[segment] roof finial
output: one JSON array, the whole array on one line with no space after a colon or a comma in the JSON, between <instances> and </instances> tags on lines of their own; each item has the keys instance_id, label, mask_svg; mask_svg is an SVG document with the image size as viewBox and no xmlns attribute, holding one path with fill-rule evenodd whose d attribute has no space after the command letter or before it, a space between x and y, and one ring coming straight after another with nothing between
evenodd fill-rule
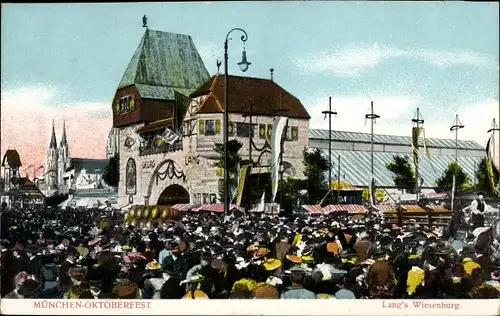
<instances>
[{"instance_id":1,"label":"roof finial","mask_svg":"<svg viewBox=\"0 0 500 316\"><path fill-rule=\"evenodd\" d=\"M217 73L218 75L220 71L220 67L222 64L222 62L217 59L216 66L217 64Z\"/></svg>"},{"instance_id":2,"label":"roof finial","mask_svg":"<svg viewBox=\"0 0 500 316\"><path fill-rule=\"evenodd\" d=\"M270 70L271 77L271 81L273 81L273 76L274 70L272 67Z\"/></svg>"},{"instance_id":3,"label":"roof finial","mask_svg":"<svg viewBox=\"0 0 500 316\"><path fill-rule=\"evenodd\" d=\"M147 22L148 20L148 18L145 14L142 19L143 23L143 27L148 28Z\"/></svg>"}]
</instances>

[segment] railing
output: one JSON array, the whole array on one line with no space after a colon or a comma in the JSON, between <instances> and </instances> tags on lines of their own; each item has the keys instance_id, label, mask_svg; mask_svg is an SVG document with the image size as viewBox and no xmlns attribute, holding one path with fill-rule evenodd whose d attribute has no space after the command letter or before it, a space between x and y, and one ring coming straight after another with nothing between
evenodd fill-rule
<instances>
[{"instance_id":1,"label":"railing","mask_svg":"<svg viewBox=\"0 0 500 316\"><path fill-rule=\"evenodd\" d=\"M422 211L405 211L400 208L392 212L384 212L384 217L386 221L392 224L402 225L405 222L409 220L415 220L417 224L431 226L444 226L448 225L450 220L452 216L452 212L448 211L434 211L430 210Z\"/></svg>"},{"instance_id":2,"label":"railing","mask_svg":"<svg viewBox=\"0 0 500 316\"><path fill-rule=\"evenodd\" d=\"M152 142L145 144L141 144L139 148L139 155L141 156L148 155L152 155L162 153L174 152L176 151L183 150L183 146L182 139L180 139L171 144L166 143L161 145L156 145Z\"/></svg>"}]
</instances>

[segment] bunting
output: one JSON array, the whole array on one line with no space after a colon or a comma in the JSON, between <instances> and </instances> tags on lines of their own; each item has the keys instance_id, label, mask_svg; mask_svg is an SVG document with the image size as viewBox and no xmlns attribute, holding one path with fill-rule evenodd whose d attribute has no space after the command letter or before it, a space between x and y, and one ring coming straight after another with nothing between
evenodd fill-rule
<instances>
[{"instance_id":1,"label":"bunting","mask_svg":"<svg viewBox=\"0 0 500 316\"><path fill-rule=\"evenodd\" d=\"M272 150L271 152L272 156L271 173L271 182L272 186L271 200L269 201L273 202L276 196L278 187L280 159L282 151L282 144L284 133L286 129L288 121L288 117L277 117L274 121L272 128L271 146Z\"/></svg>"}]
</instances>

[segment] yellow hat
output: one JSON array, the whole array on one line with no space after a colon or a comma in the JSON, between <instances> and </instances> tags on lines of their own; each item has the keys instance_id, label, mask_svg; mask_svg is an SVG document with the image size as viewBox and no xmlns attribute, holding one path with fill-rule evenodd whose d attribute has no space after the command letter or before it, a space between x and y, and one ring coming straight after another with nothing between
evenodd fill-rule
<instances>
[{"instance_id":1,"label":"yellow hat","mask_svg":"<svg viewBox=\"0 0 500 316\"><path fill-rule=\"evenodd\" d=\"M309 262L313 261L313 257L311 256L302 256L302 260L305 262Z\"/></svg>"},{"instance_id":2,"label":"yellow hat","mask_svg":"<svg viewBox=\"0 0 500 316\"><path fill-rule=\"evenodd\" d=\"M292 262L298 264L302 263L302 258L298 256L294 255L286 255L286 259L287 259Z\"/></svg>"},{"instance_id":3,"label":"yellow hat","mask_svg":"<svg viewBox=\"0 0 500 316\"><path fill-rule=\"evenodd\" d=\"M264 268L268 271L272 271L278 269L281 265L281 261L277 259L271 258L266 260L265 260L263 264Z\"/></svg>"},{"instance_id":4,"label":"yellow hat","mask_svg":"<svg viewBox=\"0 0 500 316\"><path fill-rule=\"evenodd\" d=\"M183 299L209 299L208 295L202 291L198 289L197 289L193 292L189 291L181 298Z\"/></svg>"},{"instance_id":5,"label":"yellow hat","mask_svg":"<svg viewBox=\"0 0 500 316\"><path fill-rule=\"evenodd\" d=\"M329 294L323 293L319 293L321 294L317 294L317 299L335 299L335 296Z\"/></svg>"},{"instance_id":6,"label":"yellow hat","mask_svg":"<svg viewBox=\"0 0 500 316\"><path fill-rule=\"evenodd\" d=\"M464 261L463 266L466 274L471 275L472 275L473 271L473 270L481 268L481 266L477 263L469 259L470 260L465 261L465 258Z\"/></svg>"},{"instance_id":7,"label":"yellow hat","mask_svg":"<svg viewBox=\"0 0 500 316\"><path fill-rule=\"evenodd\" d=\"M146 265L146 269L149 270L159 270L161 267L155 260L150 262Z\"/></svg>"},{"instance_id":8,"label":"yellow hat","mask_svg":"<svg viewBox=\"0 0 500 316\"><path fill-rule=\"evenodd\" d=\"M407 293L410 295L414 294L417 288L424 281L425 275L425 271L418 267L414 267L408 272L407 283Z\"/></svg>"},{"instance_id":9,"label":"yellow hat","mask_svg":"<svg viewBox=\"0 0 500 316\"><path fill-rule=\"evenodd\" d=\"M233 284L232 291L233 291L237 288L242 288L250 290L248 291L253 291L258 285L258 283L254 280L246 278L244 278L237 281Z\"/></svg>"}]
</instances>

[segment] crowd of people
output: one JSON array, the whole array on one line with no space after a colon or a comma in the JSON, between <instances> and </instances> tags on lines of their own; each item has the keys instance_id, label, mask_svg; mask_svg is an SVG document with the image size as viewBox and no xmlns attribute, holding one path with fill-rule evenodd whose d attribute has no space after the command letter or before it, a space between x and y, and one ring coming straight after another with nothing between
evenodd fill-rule
<instances>
[{"instance_id":1,"label":"crowd of people","mask_svg":"<svg viewBox=\"0 0 500 316\"><path fill-rule=\"evenodd\" d=\"M287 218L262 214L256 215L226 216L200 212L183 212L180 220L164 222L160 227L145 228L125 227L111 219L107 228L99 227L95 211L47 209L41 212L24 209L9 209L1 212L1 298L127 299L349 299L408 298L423 299L452 298L500 298L500 256L498 252L498 226L479 227L458 216L447 227L427 227L410 220L399 226L388 223L378 212L370 212L363 217L352 218L346 214L332 214L314 217L305 214L291 218Z\"/></svg>"}]
</instances>

